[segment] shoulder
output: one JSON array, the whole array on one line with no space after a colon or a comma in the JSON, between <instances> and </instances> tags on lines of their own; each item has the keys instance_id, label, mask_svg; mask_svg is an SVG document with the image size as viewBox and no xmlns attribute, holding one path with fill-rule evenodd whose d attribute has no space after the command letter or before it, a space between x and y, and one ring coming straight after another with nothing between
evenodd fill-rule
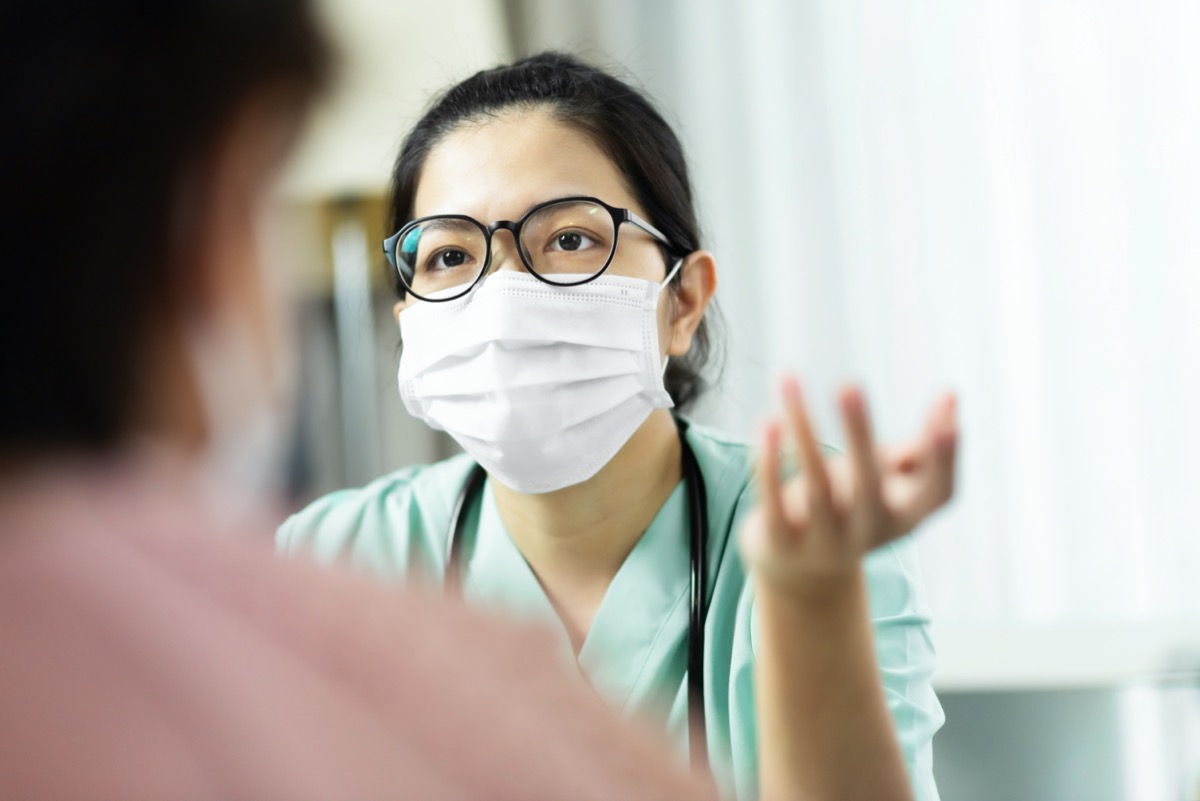
<instances>
[{"instance_id":1,"label":"shoulder","mask_svg":"<svg viewBox=\"0 0 1200 801\"><path fill-rule=\"evenodd\" d=\"M758 448L744 440L714 428L689 422L687 438L693 449L707 483L725 490L736 488L738 505L741 512L753 504L756 493L755 484L757 480L755 466ZM784 451L782 471L785 476L795 475L799 470L791 453ZM827 443L821 443L821 449L826 457L837 457L843 452L837 447Z\"/></svg>"},{"instance_id":2,"label":"shoulder","mask_svg":"<svg viewBox=\"0 0 1200 801\"><path fill-rule=\"evenodd\" d=\"M747 577L736 542L736 535L741 519L754 505L753 447L744 441L712 428L692 423L688 426L687 439L695 455L705 486L709 538L707 543L710 581L710 610L714 616L722 619L745 606L743 599L747 585Z\"/></svg>"},{"instance_id":3,"label":"shoulder","mask_svg":"<svg viewBox=\"0 0 1200 801\"><path fill-rule=\"evenodd\" d=\"M687 431L687 439L695 455L711 499L714 489L720 494L733 494L736 498L741 496L750 482L752 471L753 449L747 442L714 428L690 422Z\"/></svg>"},{"instance_id":4,"label":"shoulder","mask_svg":"<svg viewBox=\"0 0 1200 801\"><path fill-rule=\"evenodd\" d=\"M459 455L434 464L407 467L384 476L363 487L337 491L318 499L286 520L276 534L277 550L286 554L305 553L321 561L345 560L384 574L403 573L412 568L432 567L444 560L444 542L454 503L475 462L467 455Z\"/></svg>"},{"instance_id":5,"label":"shoulder","mask_svg":"<svg viewBox=\"0 0 1200 801\"><path fill-rule=\"evenodd\" d=\"M687 430L687 439L695 455L705 487L710 538L709 545L710 553L720 563L737 548L729 548L731 534L740 519L753 504L753 449L747 442L710 427L691 423Z\"/></svg>"}]
</instances>

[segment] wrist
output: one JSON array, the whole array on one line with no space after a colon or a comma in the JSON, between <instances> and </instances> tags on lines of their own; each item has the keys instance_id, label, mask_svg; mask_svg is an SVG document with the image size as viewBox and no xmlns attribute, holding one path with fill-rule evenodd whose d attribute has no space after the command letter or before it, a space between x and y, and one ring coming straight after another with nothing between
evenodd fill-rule
<instances>
[{"instance_id":1,"label":"wrist","mask_svg":"<svg viewBox=\"0 0 1200 801\"><path fill-rule=\"evenodd\" d=\"M799 611L818 611L825 615L832 609L846 607L857 608L866 597L866 579L860 566L845 573L810 576L799 579L791 577L785 580L759 574L756 578L755 594L757 603L761 606L765 604L771 608L792 609Z\"/></svg>"}]
</instances>

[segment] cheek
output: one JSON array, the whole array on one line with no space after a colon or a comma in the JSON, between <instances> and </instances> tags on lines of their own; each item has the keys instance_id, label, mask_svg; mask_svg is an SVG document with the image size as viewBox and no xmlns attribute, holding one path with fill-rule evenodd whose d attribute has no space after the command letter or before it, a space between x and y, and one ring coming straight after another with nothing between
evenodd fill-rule
<instances>
[{"instance_id":1,"label":"cheek","mask_svg":"<svg viewBox=\"0 0 1200 801\"><path fill-rule=\"evenodd\" d=\"M253 259L259 267L260 304L258 308L266 358L275 369L291 369L298 356L296 337L298 325L295 315L298 308L293 270L298 259L293 253L297 237L289 232L289 224L276 214L266 214L256 238Z\"/></svg>"},{"instance_id":2,"label":"cheek","mask_svg":"<svg viewBox=\"0 0 1200 801\"><path fill-rule=\"evenodd\" d=\"M657 312L657 323L659 339L659 347L660 355L665 355L667 350L671 343L672 335L672 324L675 314L675 303L674 298L670 290L666 288L660 296Z\"/></svg>"},{"instance_id":3,"label":"cheek","mask_svg":"<svg viewBox=\"0 0 1200 801\"><path fill-rule=\"evenodd\" d=\"M274 302L273 292L278 289L278 283L267 267L267 261L264 257L264 243L256 226L250 220L238 245L236 254L230 254L230 264L239 264L233 279L238 287L232 294L240 308L238 312L244 322L247 334L253 337L253 344L264 361L269 361L277 344L277 328L279 324L278 304Z\"/></svg>"},{"instance_id":4,"label":"cheek","mask_svg":"<svg viewBox=\"0 0 1200 801\"><path fill-rule=\"evenodd\" d=\"M287 268L297 262L289 257L290 248L287 222L271 209L258 206L241 217L236 236L228 237L225 253L227 287L223 294L225 300L224 321L239 333L247 353L260 373L274 387L286 384L296 359L292 313L291 277Z\"/></svg>"}]
</instances>

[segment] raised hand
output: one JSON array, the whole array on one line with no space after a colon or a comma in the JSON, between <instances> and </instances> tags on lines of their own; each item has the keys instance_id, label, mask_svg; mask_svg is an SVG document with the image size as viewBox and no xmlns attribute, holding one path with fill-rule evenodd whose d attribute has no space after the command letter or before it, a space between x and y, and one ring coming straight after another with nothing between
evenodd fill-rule
<instances>
[{"instance_id":1,"label":"raised hand","mask_svg":"<svg viewBox=\"0 0 1200 801\"><path fill-rule=\"evenodd\" d=\"M781 592L810 593L859 575L863 554L907 533L952 497L957 444L956 403L954 395L946 394L934 404L921 434L901 447L876 449L864 398L858 387L848 387L840 393L839 404L847 435L848 454L828 459L822 456L797 380L788 376L781 384L785 424L774 419L765 426L759 457L759 504L745 519L741 533L741 549L759 584ZM799 471L795 478L779 480L780 450L785 428L795 442Z\"/></svg>"}]
</instances>

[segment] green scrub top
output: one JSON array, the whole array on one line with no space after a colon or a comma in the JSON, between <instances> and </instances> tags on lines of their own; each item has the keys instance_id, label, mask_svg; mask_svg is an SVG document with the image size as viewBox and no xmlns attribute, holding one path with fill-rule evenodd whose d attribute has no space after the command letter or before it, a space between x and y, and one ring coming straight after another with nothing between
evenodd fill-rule
<instances>
[{"instance_id":1,"label":"green scrub top","mask_svg":"<svg viewBox=\"0 0 1200 801\"><path fill-rule=\"evenodd\" d=\"M578 657L578 665L594 688L622 712L664 727L685 761L688 752L687 658L690 564L686 485L681 481L622 565L604 596ZM706 485L709 523L709 598L704 659L708 753L714 776L724 796L750 800L759 796L753 672L756 630L752 587L734 540L740 519L753 505L751 448L694 423L686 431ZM309 555L323 561L346 561L387 579L401 580L412 571L437 579L444 578L449 518L474 461L464 454L435 464L402 469L361 488L331 493L288 519L278 531L277 546L284 553ZM930 682L935 660L914 545L907 537L872 552L865 561L878 664L917 801L937 801L932 768L932 738L945 719ZM462 571L464 596L522 618L544 620L560 634L565 659L576 661L567 634L547 596L502 523L489 482L474 507L465 511Z\"/></svg>"}]
</instances>

